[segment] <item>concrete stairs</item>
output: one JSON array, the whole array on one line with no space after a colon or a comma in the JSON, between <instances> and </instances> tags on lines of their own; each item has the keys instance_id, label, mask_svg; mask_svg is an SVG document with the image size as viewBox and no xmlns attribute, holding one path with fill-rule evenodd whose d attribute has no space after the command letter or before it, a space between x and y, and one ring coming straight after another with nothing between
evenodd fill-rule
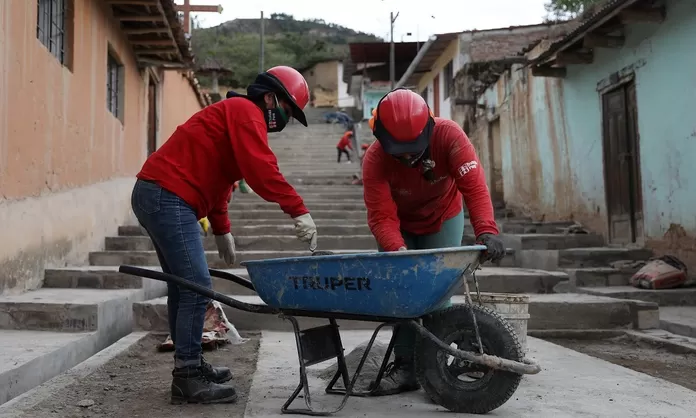
<instances>
[{"instance_id":1,"label":"concrete stairs","mask_svg":"<svg viewBox=\"0 0 696 418\"><path fill-rule=\"evenodd\" d=\"M119 264L132 264L160 270L149 238L136 225L122 225L114 236L106 238L103 248L89 254L89 265L47 269L42 288L22 295L0 297L0 342L2 361L0 368L0 404L5 402L77 364L134 330L167 331L165 284L117 273ZM658 304L632 298L612 297L586 291L589 282L620 285L622 274L606 268L607 263L617 258L644 259L645 251L605 249L601 237L589 234L566 235L559 232L570 222L535 222L498 208L499 225L510 254L499 266L486 265L477 274L482 292L523 293L529 296L530 330L574 329L578 330L646 328L657 327ZM377 245L366 224L362 187L350 185L352 175L360 172L359 164L337 164L335 145L343 130L334 124L315 124L307 128L291 125L282 133L270 135L269 141L277 156L280 169L303 197L319 228L319 249L342 253L375 252ZM230 217L236 240L239 261L257 259L309 255L307 248L293 237L291 219L276 204L265 202L258 195L235 193L230 206ZM259 315L226 309L229 319L239 330L289 330L289 324L272 315ZM245 288L214 278L214 290L248 301L262 303ZM218 258L213 238L208 236L204 240L210 267L227 269ZM363 329L374 324L342 323L343 328ZM473 242L471 226L467 225L462 243ZM230 270L244 277L247 272L237 264ZM319 320L301 320L304 326L324 323ZM461 295L455 298L458 303L463 300Z\"/></svg>"},{"instance_id":2,"label":"concrete stairs","mask_svg":"<svg viewBox=\"0 0 696 418\"><path fill-rule=\"evenodd\" d=\"M122 281L91 275L85 268L47 269L42 288L21 294L0 296L0 405L73 367L132 332L133 328L133 303L161 296L166 292L163 284L141 279Z\"/></svg>"}]
</instances>

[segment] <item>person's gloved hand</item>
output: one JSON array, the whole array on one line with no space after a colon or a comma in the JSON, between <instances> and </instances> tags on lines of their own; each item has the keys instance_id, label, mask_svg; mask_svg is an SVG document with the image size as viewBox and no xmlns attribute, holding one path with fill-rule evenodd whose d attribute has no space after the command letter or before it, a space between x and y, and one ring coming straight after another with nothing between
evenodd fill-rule
<instances>
[{"instance_id":1,"label":"person's gloved hand","mask_svg":"<svg viewBox=\"0 0 696 418\"><path fill-rule=\"evenodd\" d=\"M296 236L300 241L310 243L310 251L314 251L317 246L317 229L315 224L310 214L309 213L293 218L295 228L294 228Z\"/></svg>"},{"instance_id":2,"label":"person's gloved hand","mask_svg":"<svg viewBox=\"0 0 696 418\"><path fill-rule=\"evenodd\" d=\"M227 233L223 235L215 235L215 239L218 250L219 257L225 261L229 265L233 265L236 260L235 244L234 239L231 233Z\"/></svg>"},{"instance_id":3,"label":"person's gloved hand","mask_svg":"<svg viewBox=\"0 0 696 418\"><path fill-rule=\"evenodd\" d=\"M485 245L487 249L484 255L486 260L490 260L491 262L495 262L499 261L504 257L506 253L506 249L501 239L495 235L491 234L481 234L476 240L477 244Z\"/></svg>"},{"instance_id":4,"label":"person's gloved hand","mask_svg":"<svg viewBox=\"0 0 696 418\"><path fill-rule=\"evenodd\" d=\"M206 216L198 221L201 227L205 237L206 236L207 236L210 229L210 223Z\"/></svg>"},{"instance_id":5,"label":"person's gloved hand","mask_svg":"<svg viewBox=\"0 0 696 418\"><path fill-rule=\"evenodd\" d=\"M404 246L400 247L399 247L397 251L407 251L407 248Z\"/></svg>"}]
</instances>

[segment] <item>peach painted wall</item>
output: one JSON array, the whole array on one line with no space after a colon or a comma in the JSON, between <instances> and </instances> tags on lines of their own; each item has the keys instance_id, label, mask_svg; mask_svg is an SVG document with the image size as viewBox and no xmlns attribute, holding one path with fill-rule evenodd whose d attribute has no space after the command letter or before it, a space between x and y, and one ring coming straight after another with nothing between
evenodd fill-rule
<instances>
[{"instance_id":1,"label":"peach painted wall","mask_svg":"<svg viewBox=\"0 0 696 418\"><path fill-rule=\"evenodd\" d=\"M127 222L132 218L129 199L134 177L146 158L147 96L147 77L137 66L124 37L103 1L97 0L74 0L74 27L73 60L70 70L62 65L36 37L37 5L35 0L0 0L0 150L0 253L0 293L35 288L41 285L44 267L86 263L88 251L101 250L105 236L116 234L117 226ZM200 109L196 96L186 80L176 73L177 79L160 85L159 103L179 103L166 106L167 116L161 119L160 129L164 132L171 130L172 125L185 121L193 111ZM109 112L106 99L107 49L110 45L125 68L124 111L123 123Z\"/></svg>"},{"instance_id":2,"label":"peach painted wall","mask_svg":"<svg viewBox=\"0 0 696 418\"><path fill-rule=\"evenodd\" d=\"M192 88L189 82L180 72L172 70L160 71L163 95L165 100L162 100L161 105L158 146L162 145L176 129L179 125L183 123L201 109L201 105L192 93Z\"/></svg>"}]
</instances>

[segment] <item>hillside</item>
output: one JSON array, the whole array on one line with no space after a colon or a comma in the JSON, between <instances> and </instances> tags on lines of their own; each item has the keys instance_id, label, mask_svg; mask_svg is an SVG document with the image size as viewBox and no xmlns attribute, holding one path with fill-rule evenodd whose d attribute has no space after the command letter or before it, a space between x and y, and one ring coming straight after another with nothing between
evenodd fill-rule
<instances>
[{"instance_id":1,"label":"hillside","mask_svg":"<svg viewBox=\"0 0 696 418\"><path fill-rule=\"evenodd\" d=\"M299 69L307 66L316 61L329 58L347 58L349 42L383 41L381 38L317 19L307 20L295 20L292 16L284 14L271 14L270 18L264 19L265 27L265 59L264 66L268 68L275 65L289 65ZM211 28L193 29L191 41L198 65L210 65L221 66L232 70L233 74L221 77L221 84L232 87L243 87L250 83L258 72L260 40L260 19L236 19ZM207 85L209 81L204 77L200 77L203 85Z\"/></svg>"}]
</instances>

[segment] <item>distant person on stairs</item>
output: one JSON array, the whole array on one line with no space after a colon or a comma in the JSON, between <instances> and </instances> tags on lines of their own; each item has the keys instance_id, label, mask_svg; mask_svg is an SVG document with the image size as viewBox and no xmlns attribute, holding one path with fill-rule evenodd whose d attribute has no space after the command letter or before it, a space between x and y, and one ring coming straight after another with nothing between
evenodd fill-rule
<instances>
[{"instance_id":1,"label":"distant person on stairs","mask_svg":"<svg viewBox=\"0 0 696 418\"><path fill-rule=\"evenodd\" d=\"M132 208L140 224L144 227L151 238L163 271L180 277L208 288L212 286L198 220L207 217L215 237L219 255L229 266L236 262L235 245L228 216L228 200L234 183L244 178L263 199L279 204L282 210L293 219L296 237L309 244L311 250L316 249L316 226L302 199L279 171L276 157L268 145L268 132L281 132L292 116L307 127L303 110L309 99L309 89L306 81L300 73L290 67L278 66L259 74L247 90L247 95L234 94L197 112L177 129L163 146L149 157L139 173L132 194ZM238 398L234 387L224 383L233 378L229 368L214 368L203 359L201 343L206 307L209 299L191 291L169 284L168 289L168 317L171 336L175 346L173 378L171 389L171 403L232 403Z\"/></svg>"},{"instance_id":2,"label":"distant person on stairs","mask_svg":"<svg viewBox=\"0 0 696 418\"><path fill-rule=\"evenodd\" d=\"M338 157L337 162L340 163L342 155L345 154L347 159L347 162L350 163L350 158L349 148L352 152L352 147L351 143L353 135L352 130L347 130L343 135L337 144Z\"/></svg>"},{"instance_id":3,"label":"distant person on stairs","mask_svg":"<svg viewBox=\"0 0 696 418\"><path fill-rule=\"evenodd\" d=\"M466 135L454 121L435 117L422 97L408 89L396 89L383 97L373 112L369 124L377 141L368 148L363 159L364 196L369 227L378 242L380 251L398 251L452 247L461 246L464 231L463 196L478 243L486 245L486 257L496 262L504 256L505 248L498 235L491 198L486 184L484 172L473 147ZM419 389L414 372L413 355L415 334L409 327L395 330L394 362L376 390L378 395L386 395ZM450 306L449 300L441 309Z\"/></svg>"}]
</instances>

